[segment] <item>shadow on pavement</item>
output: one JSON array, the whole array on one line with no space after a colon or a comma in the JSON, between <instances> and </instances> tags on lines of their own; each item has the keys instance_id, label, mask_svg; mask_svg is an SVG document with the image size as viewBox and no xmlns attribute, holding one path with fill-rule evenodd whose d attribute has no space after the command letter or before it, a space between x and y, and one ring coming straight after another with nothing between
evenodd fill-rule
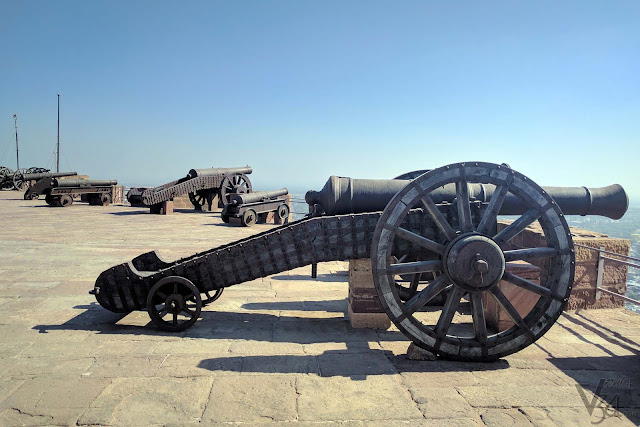
<instances>
[{"instance_id":1,"label":"shadow on pavement","mask_svg":"<svg viewBox=\"0 0 640 427\"><path fill-rule=\"evenodd\" d=\"M640 360L637 355L609 357L609 356L565 358L550 358L550 362L560 369L565 374L575 380L577 390L587 410L592 417L603 420L622 414L637 424L640 420ZM580 364L583 369L574 369Z\"/></svg>"}]
</instances>

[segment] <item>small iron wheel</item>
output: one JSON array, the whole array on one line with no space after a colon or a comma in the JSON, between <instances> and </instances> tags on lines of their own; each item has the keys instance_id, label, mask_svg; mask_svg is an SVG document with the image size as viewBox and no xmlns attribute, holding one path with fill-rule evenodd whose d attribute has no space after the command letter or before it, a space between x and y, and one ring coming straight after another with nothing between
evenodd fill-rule
<instances>
[{"instance_id":1,"label":"small iron wheel","mask_svg":"<svg viewBox=\"0 0 640 427\"><path fill-rule=\"evenodd\" d=\"M59 206L63 207L67 207L73 204L73 198L69 195L61 195L58 200Z\"/></svg>"},{"instance_id":2,"label":"small iron wheel","mask_svg":"<svg viewBox=\"0 0 640 427\"><path fill-rule=\"evenodd\" d=\"M185 278L177 276L169 276L158 281L151 289L147 297L147 310L153 324L163 331L178 332L185 330L194 324L199 317L203 304L200 294L200 292L192 282Z\"/></svg>"},{"instance_id":3,"label":"small iron wheel","mask_svg":"<svg viewBox=\"0 0 640 427\"><path fill-rule=\"evenodd\" d=\"M244 174L236 174L232 175L226 175L223 180L220 187L220 204L225 205L230 203L231 194L239 194L250 193L252 190L252 184L248 177Z\"/></svg>"},{"instance_id":4,"label":"small iron wheel","mask_svg":"<svg viewBox=\"0 0 640 427\"><path fill-rule=\"evenodd\" d=\"M99 204L103 206L111 204L112 200L112 198L110 194L106 193L103 193L98 196L99 198Z\"/></svg>"},{"instance_id":5,"label":"small iron wheel","mask_svg":"<svg viewBox=\"0 0 640 427\"><path fill-rule=\"evenodd\" d=\"M404 189L397 193L385 208L375 229L371 249L372 270L375 288L386 312L395 325L417 345L444 358L469 361L491 361L519 351L541 337L555 322L566 306L573 283L575 260L571 235L563 214L551 197L539 186L523 175L505 166L481 162L452 164L426 173L408 183ZM403 301L395 285L395 277L402 274L419 274L433 271L438 276L407 301ZM518 198L525 211L519 218L496 233L492 232L499 212L508 193ZM542 229L547 247L512 248L509 242L537 220ZM400 239L425 249L431 255L427 261L393 261L394 239ZM472 216L472 202L469 196L469 183L495 185L493 194L481 216ZM543 265L539 285L506 270L506 263L512 261L526 261ZM409 211L419 208L434 226L428 235L422 236L408 230ZM485 320L488 304L494 304L508 315L512 323L499 330ZM456 205L441 208L433 201L442 186L449 186L456 194ZM515 309L515 295L505 290L510 286L531 296L532 307ZM423 311L428 303L443 292L448 292L444 306ZM454 211L448 221L441 209Z\"/></svg>"},{"instance_id":6,"label":"small iron wheel","mask_svg":"<svg viewBox=\"0 0 640 427\"><path fill-rule=\"evenodd\" d=\"M219 288L221 289L216 289L212 296L209 291L204 291L203 294L207 297L202 300L203 307L214 302L218 299L219 299L223 292L224 288Z\"/></svg>"},{"instance_id":7,"label":"small iron wheel","mask_svg":"<svg viewBox=\"0 0 640 427\"><path fill-rule=\"evenodd\" d=\"M224 223L229 223L229 216L224 214L221 214L221 218Z\"/></svg>"},{"instance_id":8,"label":"small iron wheel","mask_svg":"<svg viewBox=\"0 0 640 427\"><path fill-rule=\"evenodd\" d=\"M243 214L241 219L242 221L242 225L247 226L251 226L255 224L257 219L257 217L256 212L252 209L247 209Z\"/></svg>"},{"instance_id":9,"label":"small iron wheel","mask_svg":"<svg viewBox=\"0 0 640 427\"><path fill-rule=\"evenodd\" d=\"M54 198L49 194L48 193L45 197L45 201L48 205L52 205Z\"/></svg>"},{"instance_id":10,"label":"small iron wheel","mask_svg":"<svg viewBox=\"0 0 640 427\"><path fill-rule=\"evenodd\" d=\"M277 216L281 222L283 222L287 220L289 216L290 212L290 208L289 207L285 202L278 207L277 212Z\"/></svg>"}]
</instances>

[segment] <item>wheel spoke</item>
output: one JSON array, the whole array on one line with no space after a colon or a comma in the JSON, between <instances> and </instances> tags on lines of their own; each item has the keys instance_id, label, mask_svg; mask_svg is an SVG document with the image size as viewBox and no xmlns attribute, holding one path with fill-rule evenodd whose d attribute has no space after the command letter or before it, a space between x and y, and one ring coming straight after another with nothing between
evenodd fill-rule
<instances>
[{"instance_id":1,"label":"wheel spoke","mask_svg":"<svg viewBox=\"0 0 640 427\"><path fill-rule=\"evenodd\" d=\"M404 306L404 313L396 320L401 321L405 317L417 311L450 285L450 284L445 275L442 275L433 281L424 289L411 298Z\"/></svg>"},{"instance_id":2,"label":"wheel spoke","mask_svg":"<svg viewBox=\"0 0 640 427\"><path fill-rule=\"evenodd\" d=\"M156 294L158 296L162 299L165 300L167 299L167 295L159 291L157 291Z\"/></svg>"},{"instance_id":3,"label":"wheel spoke","mask_svg":"<svg viewBox=\"0 0 640 427\"><path fill-rule=\"evenodd\" d=\"M174 310L173 313L173 317L172 321L173 325L177 325L177 320L178 312Z\"/></svg>"},{"instance_id":4,"label":"wheel spoke","mask_svg":"<svg viewBox=\"0 0 640 427\"><path fill-rule=\"evenodd\" d=\"M178 284L176 283L174 283L173 289L173 293L176 294L178 293Z\"/></svg>"},{"instance_id":5,"label":"wheel spoke","mask_svg":"<svg viewBox=\"0 0 640 427\"><path fill-rule=\"evenodd\" d=\"M488 234L496 220L500 210L508 192L508 183L499 186L495 189L488 206L484 213L478 226L477 231L482 234Z\"/></svg>"},{"instance_id":6,"label":"wheel spoke","mask_svg":"<svg viewBox=\"0 0 640 427\"><path fill-rule=\"evenodd\" d=\"M429 196L425 194L421 194L421 200L425 208L438 228L443 232L449 242L456 237L456 233L444 217L438 208L433 201Z\"/></svg>"},{"instance_id":7,"label":"wheel spoke","mask_svg":"<svg viewBox=\"0 0 640 427\"><path fill-rule=\"evenodd\" d=\"M409 291L410 298L416 295L418 285L420 281L421 273L417 273L415 274L414 274L411 280Z\"/></svg>"},{"instance_id":8,"label":"wheel spoke","mask_svg":"<svg viewBox=\"0 0 640 427\"><path fill-rule=\"evenodd\" d=\"M456 181L456 190L457 206L459 226L462 232L464 233L473 231L473 227L471 217L470 201L469 196L468 185L466 179L462 179L461 181ZM465 170L461 169L461 173L463 174Z\"/></svg>"},{"instance_id":9,"label":"wheel spoke","mask_svg":"<svg viewBox=\"0 0 640 427\"><path fill-rule=\"evenodd\" d=\"M445 337L459 305L461 299L465 291L461 288L454 285L449 294L444 307L435 328L436 334L441 338Z\"/></svg>"},{"instance_id":10,"label":"wheel spoke","mask_svg":"<svg viewBox=\"0 0 640 427\"><path fill-rule=\"evenodd\" d=\"M482 292L472 292L470 295L470 299L471 305L473 322L475 335L477 340L482 344L487 344L487 330L484 312L482 297Z\"/></svg>"},{"instance_id":11,"label":"wheel spoke","mask_svg":"<svg viewBox=\"0 0 640 427\"><path fill-rule=\"evenodd\" d=\"M418 245L431 251L441 255L444 253L444 246L434 241L419 235L403 228L399 227L396 231L396 235L402 238Z\"/></svg>"},{"instance_id":12,"label":"wheel spoke","mask_svg":"<svg viewBox=\"0 0 640 427\"><path fill-rule=\"evenodd\" d=\"M519 218L504 229L494 237L495 242L501 247L514 237L527 228L531 224L539 218L540 218L541 214L537 209L534 208L529 210Z\"/></svg>"},{"instance_id":13,"label":"wheel spoke","mask_svg":"<svg viewBox=\"0 0 640 427\"><path fill-rule=\"evenodd\" d=\"M505 311L515 324L520 328L525 331L528 337L533 341L535 337L532 332L518 312L501 290L496 286L489 290L491 294Z\"/></svg>"},{"instance_id":14,"label":"wheel spoke","mask_svg":"<svg viewBox=\"0 0 640 427\"><path fill-rule=\"evenodd\" d=\"M559 301L563 301L564 297L560 295L556 294L549 289L539 285L515 275L511 273L506 272L503 276L503 280L505 280L512 284L524 289L535 293L542 296L551 298L555 299Z\"/></svg>"},{"instance_id":15,"label":"wheel spoke","mask_svg":"<svg viewBox=\"0 0 640 427\"><path fill-rule=\"evenodd\" d=\"M442 260L429 260L427 261L422 261L410 262L399 264L392 264L386 273L399 274L407 274L427 272L434 271L442 271Z\"/></svg>"},{"instance_id":16,"label":"wheel spoke","mask_svg":"<svg viewBox=\"0 0 640 427\"><path fill-rule=\"evenodd\" d=\"M181 311L182 312L187 312L190 317L194 317L196 314L196 312L185 306Z\"/></svg>"},{"instance_id":17,"label":"wheel spoke","mask_svg":"<svg viewBox=\"0 0 640 427\"><path fill-rule=\"evenodd\" d=\"M534 248L530 248L506 251L504 253L505 261L526 260L552 257L557 255L561 252L555 248L549 247L538 247Z\"/></svg>"}]
</instances>

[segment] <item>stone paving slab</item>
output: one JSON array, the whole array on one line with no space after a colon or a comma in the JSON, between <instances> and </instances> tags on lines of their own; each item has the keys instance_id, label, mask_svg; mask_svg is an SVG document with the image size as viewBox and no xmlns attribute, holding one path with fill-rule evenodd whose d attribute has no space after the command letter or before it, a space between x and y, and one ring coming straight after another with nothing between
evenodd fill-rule
<instances>
[{"instance_id":1,"label":"stone paving slab","mask_svg":"<svg viewBox=\"0 0 640 427\"><path fill-rule=\"evenodd\" d=\"M169 216L150 215L144 210L122 206L92 207L78 202L67 209L46 207L42 201L25 202L14 193L0 192L0 311L0 425L230 425L361 426L591 425L640 425L640 316L622 309L566 312L544 337L522 351L491 364L442 361L410 361L405 356L409 342L394 326L386 331L352 330L347 317L347 262L320 263L318 279L311 279L309 266L228 288L218 302L204 308L201 319L188 331L172 334L153 329L145 311L122 315L106 312L88 293L100 271L154 248L169 261L271 228L267 224L250 228L225 226L216 214L181 211ZM608 404L616 395L619 399L618 410Z\"/></svg>"}]
</instances>

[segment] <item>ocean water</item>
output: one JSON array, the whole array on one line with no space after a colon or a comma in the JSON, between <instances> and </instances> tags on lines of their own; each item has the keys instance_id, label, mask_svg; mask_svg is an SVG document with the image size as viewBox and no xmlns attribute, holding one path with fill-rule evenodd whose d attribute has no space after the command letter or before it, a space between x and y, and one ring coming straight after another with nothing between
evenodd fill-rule
<instances>
[{"instance_id":1,"label":"ocean water","mask_svg":"<svg viewBox=\"0 0 640 427\"><path fill-rule=\"evenodd\" d=\"M606 234L612 237L627 239L631 241L630 257L640 258L640 205L630 207L622 219L618 220L612 220L607 218L596 216L568 216L567 221L570 226L586 229ZM640 301L640 269L629 267L628 273L627 290L626 296ZM308 211L308 207L304 200L304 194L300 193L292 193L292 202L293 220L301 219ZM626 308L640 313L640 306L630 303L626 303ZM640 262L633 262L639 265Z\"/></svg>"}]
</instances>

